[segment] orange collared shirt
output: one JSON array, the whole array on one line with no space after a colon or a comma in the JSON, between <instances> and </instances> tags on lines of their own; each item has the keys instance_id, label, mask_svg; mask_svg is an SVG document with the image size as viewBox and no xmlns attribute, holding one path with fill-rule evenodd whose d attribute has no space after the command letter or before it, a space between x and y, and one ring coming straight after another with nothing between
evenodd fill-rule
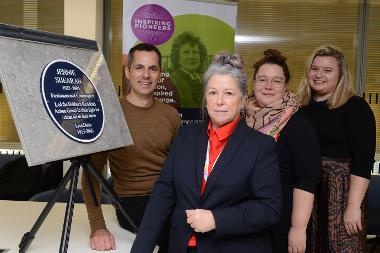
<instances>
[{"instance_id":1,"label":"orange collared shirt","mask_svg":"<svg viewBox=\"0 0 380 253\"><path fill-rule=\"evenodd\" d=\"M217 159L221 153L224 147L235 128L240 120L240 115L235 120L217 129L213 129L211 120L208 125L209 147L208 152L209 152L208 156L209 156L207 167L207 177L209 176L215 164ZM194 233L189 241L188 247L196 247L196 240ZM207 182L203 176L201 191L201 196L202 196ZM205 166L206 168L206 163Z\"/></svg>"}]
</instances>

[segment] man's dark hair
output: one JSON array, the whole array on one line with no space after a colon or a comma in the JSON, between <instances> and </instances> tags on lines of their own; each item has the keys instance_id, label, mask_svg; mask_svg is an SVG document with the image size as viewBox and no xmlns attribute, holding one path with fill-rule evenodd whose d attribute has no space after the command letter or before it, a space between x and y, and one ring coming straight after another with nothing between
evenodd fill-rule
<instances>
[{"instance_id":1,"label":"man's dark hair","mask_svg":"<svg viewBox=\"0 0 380 253\"><path fill-rule=\"evenodd\" d=\"M161 70L162 57L160 52L158 49L158 48L153 45L146 43L139 43L130 49L128 55L128 68L130 71L131 65L134 59L134 55L135 51L145 51L149 52L153 51L154 52L158 55L159 59L159 66Z\"/></svg>"}]
</instances>

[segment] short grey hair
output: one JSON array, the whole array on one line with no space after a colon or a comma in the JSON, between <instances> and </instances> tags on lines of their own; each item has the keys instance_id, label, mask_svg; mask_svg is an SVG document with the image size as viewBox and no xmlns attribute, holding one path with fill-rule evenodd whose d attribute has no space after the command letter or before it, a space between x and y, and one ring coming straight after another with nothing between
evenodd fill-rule
<instances>
[{"instance_id":1,"label":"short grey hair","mask_svg":"<svg viewBox=\"0 0 380 253\"><path fill-rule=\"evenodd\" d=\"M216 54L212 63L208 68L203 77L204 85L204 91L206 90L208 82L211 77L216 74L225 75L229 75L233 78L238 82L240 91L242 92L243 96L245 96L247 92L247 76L243 69L243 63L241 57L237 54L220 53Z\"/></svg>"},{"instance_id":2,"label":"short grey hair","mask_svg":"<svg viewBox=\"0 0 380 253\"><path fill-rule=\"evenodd\" d=\"M205 107L205 98L206 90L208 83L212 76L217 74L222 75L227 75L231 76L235 80L236 80L239 86L239 90L241 91L242 95L242 101L247 94L247 79L248 79L247 75L243 69L243 62L239 54L229 54L224 52L215 55L213 62L211 63L206 71L203 76L203 81L204 85L203 92L203 103L202 107L204 120L207 113Z\"/></svg>"}]
</instances>

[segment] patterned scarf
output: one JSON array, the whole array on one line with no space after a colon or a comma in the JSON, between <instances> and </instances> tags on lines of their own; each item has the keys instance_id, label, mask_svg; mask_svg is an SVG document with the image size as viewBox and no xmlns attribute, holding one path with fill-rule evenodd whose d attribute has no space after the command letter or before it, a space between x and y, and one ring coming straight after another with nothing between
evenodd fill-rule
<instances>
[{"instance_id":1,"label":"patterned scarf","mask_svg":"<svg viewBox=\"0 0 380 253\"><path fill-rule=\"evenodd\" d=\"M282 99L271 104L265 107L260 107L257 102L257 101L253 94L246 102L245 107L246 120L248 126L257 130L265 134L272 136L277 141L279 137L281 131L291 117L299 108L300 104L297 98L293 92L287 91Z\"/></svg>"}]
</instances>

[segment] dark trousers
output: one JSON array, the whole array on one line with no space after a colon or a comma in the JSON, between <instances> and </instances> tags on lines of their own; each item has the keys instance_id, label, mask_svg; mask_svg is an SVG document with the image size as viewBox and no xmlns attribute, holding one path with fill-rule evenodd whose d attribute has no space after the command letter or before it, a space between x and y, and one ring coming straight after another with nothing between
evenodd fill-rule
<instances>
[{"instance_id":1,"label":"dark trousers","mask_svg":"<svg viewBox=\"0 0 380 253\"><path fill-rule=\"evenodd\" d=\"M126 212L130 218L135 224L138 228L140 226L144 213L144 212L149 200L149 194L144 196L138 196L126 197L120 198L120 202ZM169 219L164 225L161 232L158 244L159 248L159 253L167 253L168 251L169 225ZM116 215L120 226L132 232L132 228L129 223L122 214L119 210L116 210Z\"/></svg>"}]
</instances>

